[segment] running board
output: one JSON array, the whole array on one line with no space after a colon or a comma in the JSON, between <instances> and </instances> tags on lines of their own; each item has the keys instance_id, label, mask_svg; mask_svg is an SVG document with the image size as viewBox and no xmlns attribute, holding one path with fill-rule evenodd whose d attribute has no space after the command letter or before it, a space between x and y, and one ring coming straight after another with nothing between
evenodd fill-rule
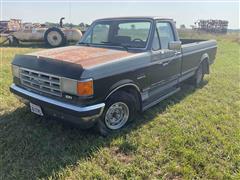
<instances>
[{"instance_id":1,"label":"running board","mask_svg":"<svg viewBox=\"0 0 240 180\"><path fill-rule=\"evenodd\" d=\"M149 104L144 107L143 107L142 111L144 111L157 104L161 101L165 99L179 91L180 91L181 88L179 87L174 90L165 95L162 96L158 99Z\"/></svg>"}]
</instances>

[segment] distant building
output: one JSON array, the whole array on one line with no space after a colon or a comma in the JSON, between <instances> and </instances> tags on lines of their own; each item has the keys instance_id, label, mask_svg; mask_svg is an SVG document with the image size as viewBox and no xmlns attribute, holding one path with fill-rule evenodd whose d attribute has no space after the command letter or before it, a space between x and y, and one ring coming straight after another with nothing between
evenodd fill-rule
<instances>
[{"instance_id":1,"label":"distant building","mask_svg":"<svg viewBox=\"0 0 240 180\"><path fill-rule=\"evenodd\" d=\"M186 29L186 26L183 24L181 24L180 27L180 29L184 29L182 30Z\"/></svg>"},{"instance_id":2,"label":"distant building","mask_svg":"<svg viewBox=\"0 0 240 180\"><path fill-rule=\"evenodd\" d=\"M209 32L216 33L227 33L228 25L228 21L224 20L215 20L209 19L211 20L199 20L194 23L195 25L191 27L196 30Z\"/></svg>"}]
</instances>

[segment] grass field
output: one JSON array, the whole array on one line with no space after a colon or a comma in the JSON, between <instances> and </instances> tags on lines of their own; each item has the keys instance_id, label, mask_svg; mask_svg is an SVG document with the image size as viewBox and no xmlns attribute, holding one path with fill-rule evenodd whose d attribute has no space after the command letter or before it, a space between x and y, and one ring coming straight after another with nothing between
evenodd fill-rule
<instances>
[{"instance_id":1,"label":"grass field","mask_svg":"<svg viewBox=\"0 0 240 180\"><path fill-rule=\"evenodd\" d=\"M103 138L91 131L82 131L50 119L40 118L30 113L25 106L18 102L8 89L12 81L10 63L15 54L21 54L40 50L36 48L1 48L0 101L0 179L6 180L11 179L107 179L126 179L203 179L240 179L240 71L240 47L239 43L232 38L218 36L218 51L215 63L211 68L211 75L205 77L202 87L197 89L187 85L183 86L180 92L157 105L146 112L137 116L134 122L127 127L122 133Z\"/></svg>"}]
</instances>

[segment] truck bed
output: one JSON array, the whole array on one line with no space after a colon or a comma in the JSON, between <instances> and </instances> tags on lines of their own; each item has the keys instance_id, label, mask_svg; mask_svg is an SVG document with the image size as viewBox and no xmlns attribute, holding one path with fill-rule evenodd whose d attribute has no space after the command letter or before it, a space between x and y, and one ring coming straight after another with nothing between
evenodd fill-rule
<instances>
[{"instance_id":1,"label":"truck bed","mask_svg":"<svg viewBox=\"0 0 240 180\"><path fill-rule=\"evenodd\" d=\"M182 50L183 56L189 55L190 54L194 54L194 57L191 57L195 59L197 58L196 56L197 54L200 58L204 53L208 53L211 56L212 53L214 56L209 58L210 61L215 58L215 51L217 46L217 44L215 40L211 40L193 39L180 39L180 40L182 43ZM215 49L213 52L212 49Z\"/></svg>"},{"instance_id":2,"label":"truck bed","mask_svg":"<svg viewBox=\"0 0 240 180\"><path fill-rule=\"evenodd\" d=\"M180 39L180 40L182 43L182 45L194 43L198 43L201 42L206 41L208 40L200 39Z\"/></svg>"},{"instance_id":3,"label":"truck bed","mask_svg":"<svg viewBox=\"0 0 240 180\"><path fill-rule=\"evenodd\" d=\"M191 39L180 39L180 40L182 43L182 79L184 80L192 76L195 72L201 61L205 58L207 58L210 65L211 64L214 62L217 48L217 44L215 40L211 40Z\"/></svg>"},{"instance_id":4,"label":"truck bed","mask_svg":"<svg viewBox=\"0 0 240 180\"><path fill-rule=\"evenodd\" d=\"M217 45L216 40L212 40L194 39L180 39L180 40L182 43L182 49L183 57L185 57L190 55L191 58L193 58L193 60L202 57L203 54L206 53L209 55L209 59L210 63L211 64L215 58L216 50Z\"/></svg>"}]
</instances>

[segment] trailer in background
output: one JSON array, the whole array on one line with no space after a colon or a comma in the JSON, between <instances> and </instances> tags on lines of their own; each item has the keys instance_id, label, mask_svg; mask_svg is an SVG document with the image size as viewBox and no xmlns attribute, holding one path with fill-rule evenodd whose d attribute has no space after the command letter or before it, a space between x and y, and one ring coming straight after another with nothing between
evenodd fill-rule
<instances>
[{"instance_id":1,"label":"trailer in background","mask_svg":"<svg viewBox=\"0 0 240 180\"><path fill-rule=\"evenodd\" d=\"M67 42L75 42L79 41L82 36L82 32L77 28L72 28L64 27L63 24L63 19L65 18L61 18L60 21L59 25L54 27L48 27L44 24L36 23L22 23L21 20L16 20L18 19L7 21L2 21L2 26L1 37L8 37L2 41L0 44L3 44L8 41L10 45L15 46L22 42L42 42L51 47L58 47L63 46L67 44Z\"/></svg>"},{"instance_id":2,"label":"trailer in background","mask_svg":"<svg viewBox=\"0 0 240 180\"><path fill-rule=\"evenodd\" d=\"M194 23L196 25L192 27L194 28L193 29L198 31L202 31L214 33L227 33L228 28L228 24L229 22L225 20L215 20L209 19L211 20L199 20Z\"/></svg>"}]
</instances>

